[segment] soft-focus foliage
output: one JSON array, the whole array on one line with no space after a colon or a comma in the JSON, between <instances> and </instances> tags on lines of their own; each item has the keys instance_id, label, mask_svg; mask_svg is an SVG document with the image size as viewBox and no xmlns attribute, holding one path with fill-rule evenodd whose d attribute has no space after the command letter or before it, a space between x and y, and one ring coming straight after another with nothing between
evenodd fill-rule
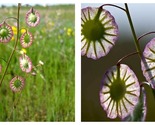
<instances>
[{"instance_id":1,"label":"soft-focus foliage","mask_svg":"<svg viewBox=\"0 0 155 125\"><path fill-rule=\"evenodd\" d=\"M74 35L74 19L75 21L74 12L74 5L61 5L59 6L36 6L33 8L40 13L41 17L40 24L36 27L28 28L29 32L33 33L34 39L33 44L29 48L23 49L19 41L18 44L17 51L13 57L9 67L7 75L5 77L5 83L1 85L0 98L0 121L58 121L75 121L75 108L74 110L75 103L74 99L75 95L74 84L75 83L74 78L75 65L74 60L74 46L75 42ZM9 82L15 75L20 76L24 78L26 83L21 93L14 94L10 89ZM30 73L26 73L22 71L19 67L19 54L27 54L33 63L33 69ZM15 42L13 41L17 38L15 33L14 39L7 44L0 44L0 56L6 60L7 60L13 48ZM9 7L7 8L0 8L0 20L4 19L3 15L10 16L16 16L17 12L17 7ZM20 24L21 28L25 28L25 16L26 12L31 8L22 6L20 16ZM14 99L19 100L18 104L11 115L13 107L13 103ZM11 20L6 21L11 25L15 27L13 32L16 32L16 23ZM3 61L0 63L3 67L7 64ZM4 71L2 67L2 73L0 73L0 78ZM40 65L40 59L42 62L45 65ZM20 36L24 31L20 30ZM64 28L72 30L64 30ZM67 31L69 34L68 36Z\"/></svg>"}]
</instances>

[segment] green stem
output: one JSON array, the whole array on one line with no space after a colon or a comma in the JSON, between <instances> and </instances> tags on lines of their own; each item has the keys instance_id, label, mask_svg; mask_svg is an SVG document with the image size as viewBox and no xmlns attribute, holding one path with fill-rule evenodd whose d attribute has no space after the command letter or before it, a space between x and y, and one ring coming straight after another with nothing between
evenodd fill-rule
<instances>
[{"instance_id":1,"label":"green stem","mask_svg":"<svg viewBox=\"0 0 155 125\"><path fill-rule=\"evenodd\" d=\"M134 52L132 53L131 53L123 57L118 61L116 65L120 65L123 60L129 57L140 53L138 52Z\"/></svg>"},{"instance_id":2,"label":"green stem","mask_svg":"<svg viewBox=\"0 0 155 125\"><path fill-rule=\"evenodd\" d=\"M141 58L142 57L142 53L140 47L136 34L135 30L134 29L134 28L130 14L127 3L125 3L125 6L127 15L131 29L134 39L134 44L135 42L136 49L139 53L139 57Z\"/></svg>"},{"instance_id":3,"label":"green stem","mask_svg":"<svg viewBox=\"0 0 155 125\"><path fill-rule=\"evenodd\" d=\"M7 71L12 58L15 52L19 38L19 14L21 5L22 4L18 3L18 7L17 20L17 36L16 40L13 51L12 52L10 55L10 56L7 62L7 66L6 67L3 75L0 82L0 88L1 86Z\"/></svg>"},{"instance_id":4,"label":"green stem","mask_svg":"<svg viewBox=\"0 0 155 125\"><path fill-rule=\"evenodd\" d=\"M119 6L112 4L104 4L101 6L99 7L101 8L105 6L112 6L120 9L126 12L127 11L123 8Z\"/></svg>"},{"instance_id":5,"label":"green stem","mask_svg":"<svg viewBox=\"0 0 155 125\"><path fill-rule=\"evenodd\" d=\"M138 41L145 36L147 36L147 35L155 33L155 31L151 31L153 32L149 32L142 35L138 38Z\"/></svg>"},{"instance_id":6,"label":"green stem","mask_svg":"<svg viewBox=\"0 0 155 125\"><path fill-rule=\"evenodd\" d=\"M12 19L19 20L15 17L7 17L7 18L6 17L4 21L8 20L8 19Z\"/></svg>"},{"instance_id":7,"label":"green stem","mask_svg":"<svg viewBox=\"0 0 155 125\"><path fill-rule=\"evenodd\" d=\"M17 98L14 92L13 93L13 104L11 105L13 105L10 111L10 113L7 119L8 122L11 118L12 116L12 121L15 121L15 115L16 109L21 97L22 97L22 92L20 92L18 97ZM15 99L15 97L16 97L16 98Z\"/></svg>"}]
</instances>

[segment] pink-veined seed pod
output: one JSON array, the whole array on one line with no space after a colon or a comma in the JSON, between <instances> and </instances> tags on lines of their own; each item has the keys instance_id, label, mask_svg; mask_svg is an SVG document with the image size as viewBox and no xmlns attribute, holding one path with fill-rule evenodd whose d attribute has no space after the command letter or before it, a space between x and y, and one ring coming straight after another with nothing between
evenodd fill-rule
<instances>
[{"instance_id":1,"label":"pink-veined seed pod","mask_svg":"<svg viewBox=\"0 0 155 125\"><path fill-rule=\"evenodd\" d=\"M124 121L141 121L141 122L146 120L147 109L146 94L145 88L142 86L140 88L140 93L139 100L132 113L131 113L126 117L122 120ZM145 84L148 82L143 82L140 84Z\"/></svg>"},{"instance_id":2,"label":"pink-veined seed pod","mask_svg":"<svg viewBox=\"0 0 155 125\"><path fill-rule=\"evenodd\" d=\"M15 76L10 82L10 87L13 92L19 92L23 90L25 83L25 79L20 76Z\"/></svg>"},{"instance_id":3,"label":"pink-veined seed pod","mask_svg":"<svg viewBox=\"0 0 155 125\"><path fill-rule=\"evenodd\" d=\"M103 108L106 112L108 117L112 119L119 117L122 119L129 115L133 111L135 106L138 102L140 93L140 88L138 80L135 74L128 66L124 64L120 64L120 66L114 66L109 69L105 74L103 78L102 85L100 92L100 103Z\"/></svg>"},{"instance_id":4,"label":"pink-veined seed pod","mask_svg":"<svg viewBox=\"0 0 155 125\"><path fill-rule=\"evenodd\" d=\"M40 16L39 12L32 8L26 13L26 22L28 26L33 27L37 26L40 22Z\"/></svg>"},{"instance_id":5,"label":"pink-veined seed pod","mask_svg":"<svg viewBox=\"0 0 155 125\"><path fill-rule=\"evenodd\" d=\"M102 7L98 8L86 7L88 8L83 8L81 11L81 55L84 56L84 55L95 60L107 55L112 47L114 46L118 38L118 27L113 16L111 15L109 11L106 10L101 8Z\"/></svg>"},{"instance_id":6,"label":"pink-veined seed pod","mask_svg":"<svg viewBox=\"0 0 155 125\"><path fill-rule=\"evenodd\" d=\"M0 42L5 43L9 42L11 40L13 36L13 31L11 26L4 21L4 23L3 21L0 25Z\"/></svg>"},{"instance_id":7,"label":"pink-veined seed pod","mask_svg":"<svg viewBox=\"0 0 155 125\"><path fill-rule=\"evenodd\" d=\"M22 47L25 48L26 48L32 45L33 39L33 38L32 34L28 31L24 32L21 36L20 41Z\"/></svg>"},{"instance_id":8,"label":"pink-veined seed pod","mask_svg":"<svg viewBox=\"0 0 155 125\"><path fill-rule=\"evenodd\" d=\"M24 54L19 57L20 67L22 70L22 71L27 73L31 72L32 68L32 63L31 59L26 55Z\"/></svg>"},{"instance_id":9,"label":"pink-veined seed pod","mask_svg":"<svg viewBox=\"0 0 155 125\"><path fill-rule=\"evenodd\" d=\"M149 82L154 89L155 89L155 38L153 38L148 44L147 42L147 46L146 44L143 54L143 57L141 61L141 68L143 72L143 74L148 82Z\"/></svg>"},{"instance_id":10,"label":"pink-veined seed pod","mask_svg":"<svg viewBox=\"0 0 155 125\"><path fill-rule=\"evenodd\" d=\"M155 38L153 38L148 44L147 42L147 46L146 44L143 54L143 57L141 61L141 68L143 72L143 74L148 82L151 84L152 88L154 88L155 90Z\"/></svg>"}]
</instances>

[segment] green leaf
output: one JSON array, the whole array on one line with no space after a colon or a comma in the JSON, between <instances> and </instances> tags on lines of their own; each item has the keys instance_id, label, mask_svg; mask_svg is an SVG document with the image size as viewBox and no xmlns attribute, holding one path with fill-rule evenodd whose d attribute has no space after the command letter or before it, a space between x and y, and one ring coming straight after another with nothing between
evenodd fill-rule
<instances>
[{"instance_id":1,"label":"green leaf","mask_svg":"<svg viewBox=\"0 0 155 125\"><path fill-rule=\"evenodd\" d=\"M137 105L135 107L134 111L125 118L124 117L123 121L145 121L147 109L146 106L146 95L144 87L141 87L139 101Z\"/></svg>"}]
</instances>

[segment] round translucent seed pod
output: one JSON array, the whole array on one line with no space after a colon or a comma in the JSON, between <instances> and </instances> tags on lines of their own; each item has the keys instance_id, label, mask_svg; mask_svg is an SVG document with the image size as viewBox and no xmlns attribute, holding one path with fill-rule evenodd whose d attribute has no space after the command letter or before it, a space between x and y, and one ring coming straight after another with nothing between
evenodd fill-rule
<instances>
[{"instance_id":1,"label":"round translucent seed pod","mask_svg":"<svg viewBox=\"0 0 155 125\"><path fill-rule=\"evenodd\" d=\"M84 55L95 60L107 55L112 47L114 46L118 38L118 27L113 16L110 13L110 12L104 9L100 8L96 8L86 7L88 8L83 8L81 11L81 55L84 56Z\"/></svg>"},{"instance_id":2,"label":"round translucent seed pod","mask_svg":"<svg viewBox=\"0 0 155 125\"><path fill-rule=\"evenodd\" d=\"M28 26L33 27L37 26L40 22L40 16L39 12L32 8L26 13L26 22Z\"/></svg>"},{"instance_id":3,"label":"round translucent seed pod","mask_svg":"<svg viewBox=\"0 0 155 125\"><path fill-rule=\"evenodd\" d=\"M13 31L11 26L4 21L4 23L3 21L0 25L0 42L5 43L9 42L11 40L13 36Z\"/></svg>"},{"instance_id":4,"label":"round translucent seed pod","mask_svg":"<svg viewBox=\"0 0 155 125\"><path fill-rule=\"evenodd\" d=\"M140 88L138 80L136 76L132 70L126 65L124 64L120 64L120 66L114 66L109 69L105 74L103 78L102 85L100 92L100 101L101 105L106 112L108 117L112 119L119 117L122 119L129 115L134 109L134 108L138 102L140 93Z\"/></svg>"},{"instance_id":5,"label":"round translucent seed pod","mask_svg":"<svg viewBox=\"0 0 155 125\"><path fill-rule=\"evenodd\" d=\"M15 76L10 82L10 87L13 92L18 92L22 91L23 87L24 89L25 82L24 78L23 78L20 76Z\"/></svg>"}]
</instances>

